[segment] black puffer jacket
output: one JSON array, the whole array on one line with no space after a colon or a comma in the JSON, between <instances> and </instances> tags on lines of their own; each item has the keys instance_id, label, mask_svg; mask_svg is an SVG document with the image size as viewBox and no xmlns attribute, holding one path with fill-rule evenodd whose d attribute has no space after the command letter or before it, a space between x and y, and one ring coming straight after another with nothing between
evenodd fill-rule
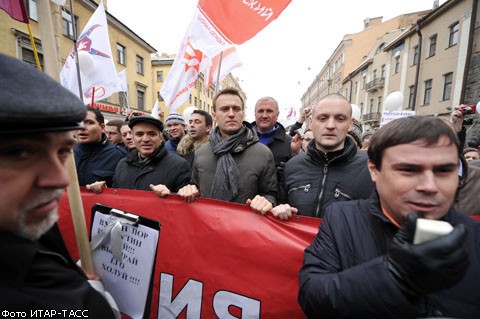
<instances>
[{"instance_id":1,"label":"black puffer jacket","mask_svg":"<svg viewBox=\"0 0 480 319\"><path fill-rule=\"evenodd\" d=\"M422 318L431 317L454 318L478 318L480 313L480 276L478 275L480 267L480 223L452 209L441 219L455 226L464 223L468 231L468 249L470 264L463 279L451 288L424 296L407 297L397 285L390 274L384 261L384 257L398 228L381 212L378 196L375 191L370 199L330 204L321 225L319 232L310 246L305 249L303 266L299 275L300 284L299 303L309 318Z\"/></svg>"},{"instance_id":2,"label":"black puffer jacket","mask_svg":"<svg viewBox=\"0 0 480 319\"><path fill-rule=\"evenodd\" d=\"M158 150L150 156L150 160L141 163L137 150L131 151L128 156L119 162L115 172L113 183L113 187L140 190L150 190L149 184L164 184L172 192L176 192L182 187L189 183L191 176L191 170L186 160L175 154L168 152L162 143Z\"/></svg>"},{"instance_id":3,"label":"black puffer jacket","mask_svg":"<svg viewBox=\"0 0 480 319\"><path fill-rule=\"evenodd\" d=\"M300 215L323 217L326 207L332 202L356 199L365 199L369 197L373 189L373 184L368 169L366 152L358 151L351 139L346 138L344 150L325 154L316 149L314 141L310 142L307 153L299 155L293 158L286 164L281 192L281 202L289 204L294 207L298 208Z\"/></svg>"}]
</instances>

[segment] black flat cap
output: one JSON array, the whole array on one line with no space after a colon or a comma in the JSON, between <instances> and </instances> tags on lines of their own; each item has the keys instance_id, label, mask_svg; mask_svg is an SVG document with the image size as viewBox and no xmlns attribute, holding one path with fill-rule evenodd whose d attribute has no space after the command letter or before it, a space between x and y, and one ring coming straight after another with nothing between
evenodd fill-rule
<instances>
[{"instance_id":1,"label":"black flat cap","mask_svg":"<svg viewBox=\"0 0 480 319\"><path fill-rule=\"evenodd\" d=\"M163 123L159 120L151 116L135 116L131 118L130 119L128 123L128 124L131 129L137 124L143 122L149 123L155 125L160 131L161 132L163 131L164 127Z\"/></svg>"},{"instance_id":2,"label":"black flat cap","mask_svg":"<svg viewBox=\"0 0 480 319\"><path fill-rule=\"evenodd\" d=\"M82 127L79 123L86 117L86 107L80 99L47 75L28 64L15 58L0 54L0 135L16 133L33 133L65 131L77 129Z\"/></svg>"}]
</instances>

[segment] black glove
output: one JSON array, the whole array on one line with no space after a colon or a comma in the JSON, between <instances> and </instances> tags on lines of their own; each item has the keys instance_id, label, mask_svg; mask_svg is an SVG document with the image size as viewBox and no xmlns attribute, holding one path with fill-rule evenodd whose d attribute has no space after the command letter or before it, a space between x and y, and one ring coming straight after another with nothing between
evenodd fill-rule
<instances>
[{"instance_id":1,"label":"black glove","mask_svg":"<svg viewBox=\"0 0 480 319\"><path fill-rule=\"evenodd\" d=\"M455 284L462 279L469 264L468 254L466 242L467 236L467 230L463 224L457 225L450 234L442 236L436 239L415 245L412 244L416 226L417 216L415 213L411 213L407 216L407 220L394 237L392 245L385 258L386 264L393 278L397 284L404 292L413 297L420 294L424 295L452 287Z\"/></svg>"}]
</instances>

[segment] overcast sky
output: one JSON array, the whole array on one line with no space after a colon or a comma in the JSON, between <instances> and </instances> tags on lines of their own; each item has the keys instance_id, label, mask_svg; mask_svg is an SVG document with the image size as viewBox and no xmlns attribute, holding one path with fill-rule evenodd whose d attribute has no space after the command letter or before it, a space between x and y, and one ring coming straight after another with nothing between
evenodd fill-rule
<instances>
[{"instance_id":1,"label":"overcast sky","mask_svg":"<svg viewBox=\"0 0 480 319\"><path fill-rule=\"evenodd\" d=\"M247 95L248 118L252 119L254 105L257 99L266 95L275 97L279 101L281 113L285 114L291 106L298 110L301 105L300 99L316 75L320 72L326 61L337 47L344 35L362 31L364 19L382 16L385 21L402 14L431 9L433 5L434 0L335 0L331 1L317 0L292 0L279 17L254 37L236 48L244 66L234 70L233 74L239 78L241 86ZM198 0L107 0L107 10L161 53L176 54L188 26L193 17ZM447 0L439 0L442 5Z\"/></svg>"}]
</instances>

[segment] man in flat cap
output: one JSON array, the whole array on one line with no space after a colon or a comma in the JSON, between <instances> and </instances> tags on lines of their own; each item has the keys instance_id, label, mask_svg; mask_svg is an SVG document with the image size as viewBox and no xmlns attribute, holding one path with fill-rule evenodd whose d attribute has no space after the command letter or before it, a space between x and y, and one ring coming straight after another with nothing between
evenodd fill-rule
<instances>
[{"instance_id":1,"label":"man in flat cap","mask_svg":"<svg viewBox=\"0 0 480 319\"><path fill-rule=\"evenodd\" d=\"M0 291L2 311L17 312L27 312L29 316L31 310L79 311L90 318L114 318L114 313L105 298L88 284L87 277L69 256L56 224L58 203L65 189L70 182L65 165L75 143L72 132L80 127L78 123L85 117L86 109L80 100L49 77L20 61L0 54L0 237L0 250L2 254L0 261Z\"/></svg>"},{"instance_id":2,"label":"man in flat cap","mask_svg":"<svg viewBox=\"0 0 480 319\"><path fill-rule=\"evenodd\" d=\"M189 165L185 159L177 155L168 152L166 148L162 137L163 125L161 121L150 116L137 116L130 119L129 126L131 128L134 141L137 149L129 152L128 156L120 161L117 166L113 179L113 187L140 190L153 190L158 196L163 197L173 192L177 192L182 187L189 183L191 175L191 171ZM103 181L87 185L87 188L96 193L100 193L107 184Z\"/></svg>"}]
</instances>

